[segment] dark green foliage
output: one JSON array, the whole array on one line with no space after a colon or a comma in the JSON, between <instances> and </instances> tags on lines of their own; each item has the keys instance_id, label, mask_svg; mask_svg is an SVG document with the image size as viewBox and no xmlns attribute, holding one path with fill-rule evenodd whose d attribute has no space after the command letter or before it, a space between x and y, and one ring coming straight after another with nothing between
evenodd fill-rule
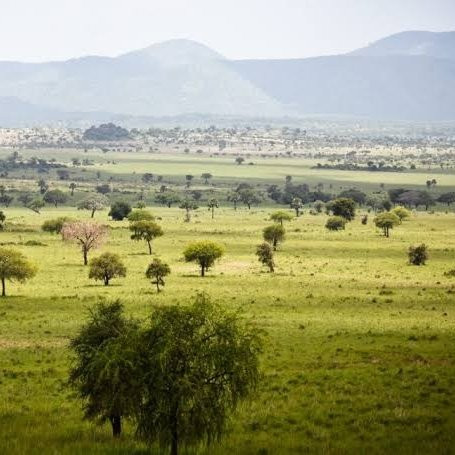
<instances>
[{"instance_id":1,"label":"dark green foliage","mask_svg":"<svg viewBox=\"0 0 455 455\"><path fill-rule=\"evenodd\" d=\"M336 231L343 230L345 229L346 221L347 223L346 219L340 216L334 216L327 219L325 226L328 230Z\"/></svg>"},{"instance_id":2,"label":"dark green foliage","mask_svg":"<svg viewBox=\"0 0 455 455\"><path fill-rule=\"evenodd\" d=\"M365 193L359 190L355 189L350 189L342 192L337 196L340 198L347 198L353 200L356 204L361 205L365 204L367 196Z\"/></svg>"},{"instance_id":3,"label":"dark green foliage","mask_svg":"<svg viewBox=\"0 0 455 455\"><path fill-rule=\"evenodd\" d=\"M393 213L389 212L385 212L378 215L374 220L375 226L383 230L384 236L389 237L391 229L400 224L400 218Z\"/></svg>"},{"instance_id":4,"label":"dark green foliage","mask_svg":"<svg viewBox=\"0 0 455 455\"><path fill-rule=\"evenodd\" d=\"M53 204L56 208L59 204L63 204L68 200L68 196L62 191L58 189L48 191L44 194L44 198L43 198L46 203Z\"/></svg>"},{"instance_id":5,"label":"dark green foliage","mask_svg":"<svg viewBox=\"0 0 455 455\"><path fill-rule=\"evenodd\" d=\"M105 183L105 184L98 185L96 188L97 193L103 194L103 195L107 194L111 192L111 187L110 185Z\"/></svg>"},{"instance_id":6,"label":"dark green foliage","mask_svg":"<svg viewBox=\"0 0 455 455\"><path fill-rule=\"evenodd\" d=\"M4 229L4 225L6 218L6 216L3 211L0 211L0 230L3 230Z\"/></svg>"},{"instance_id":7,"label":"dark green foliage","mask_svg":"<svg viewBox=\"0 0 455 455\"><path fill-rule=\"evenodd\" d=\"M260 262L268 267L270 272L274 272L275 263L274 262L274 253L272 248L269 243L265 242L257 246L256 253Z\"/></svg>"},{"instance_id":8,"label":"dark green foliage","mask_svg":"<svg viewBox=\"0 0 455 455\"><path fill-rule=\"evenodd\" d=\"M283 226L283 222L286 221L291 221L294 217L289 213L285 211L277 211L273 213L272 213L270 217L271 220L276 222Z\"/></svg>"},{"instance_id":9,"label":"dark green foliage","mask_svg":"<svg viewBox=\"0 0 455 455\"><path fill-rule=\"evenodd\" d=\"M261 203L263 199L260 193L257 192L257 191L250 188L246 188L239 191L240 201L246 205L250 210L252 205L257 205Z\"/></svg>"},{"instance_id":10,"label":"dark green foliage","mask_svg":"<svg viewBox=\"0 0 455 455\"><path fill-rule=\"evenodd\" d=\"M189 446L204 443L208 444L220 440L225 431L229 413L235 410L240 401L248 397L255 388L259 379L259 364L258 357L261 350L261 340L258 332L242 323L238 316L227 312L219 306L211 303L205 295L199 295L193 305L157 308L144 332L141 343L144 374L144 401L138 421L138 435L150 443L158 442L162 448L170 447L172 455L177 455L181 446Z\"/></svg>"},{"instance_id":11,"label":"dark green foliage","mask_svg":"<svg viewBox=\"0 0 455 455\"><path fill-rule=\"evenodd\" d=\"M338 198L330 202L329 209L333 214L334 216L338 216L342 217L348 221L354 220L355 214L355 208L356 204L352 199L348 198Z\"/></svg>"},{"instance_id":12,"label":"dark green foliage","mask_svg":"<svg viewBox=\"0 0 455 455\"><path fill-rule=\"evenodd\" d=\"M446 204L449 206L453 203L455 202L455 192L448 192L440 195L438 199L438 202Z\"/></svg>"},{"instance_id":13,"label":"dark green foliage","mask_svg":"<svg viewBox=\"0 0 455 455\"><path fill-rule=\"evenodd\" d=\"M83 138L86 140L97 141L109 141L124 140L129 138L129 133L126 129L111 123L103 124L97 126L93 126L88 129L84 132Z\"/></svg>"},{"instance_id":14,"label":"dark green foliage","mask_svg":"<svg viewBox=\"0 0 455 455\"><path fill-rule=\"evenodd\" d=\"M418 265L416 266L425 265L427 260L428 260L428 250L426 245L424 244L420 244L422 245L414 246L410 246L408 252L409 263L413 265Z\"/></svg>"},{"instance_id":15,"label":"dark green foliage","mask_svg":"<svg viewBox=\"0 0 455 455\"><path fill-rule=\"evenodd\" d=\"M129 227L130 231L132 231L131 239L138 241L142 240L146 241L149 249L149 254L152 254L152 248L151 244L154 239L163 235L164 233L161 227L156 223L152 221L142 220L140 221L136 221L131 223Z\"/></svg>"},{"instance_id":16,"label":"dark green foliage","mask_svg":"<svg viewBox=\"0 0 455 455\"><path fill-rule=\"evenodd\" d=\"M152 280L152 284L156 285L158 294L160 291L160 286L165 286L164 278L169 275L171 271L169 265L162 262L160 259L156 258L148 265L146 272L146 277Z\"/></svg>"},{"instance_id":17,"label":"dark green foliage","mask_svg":"<svg viewBox=\"0 0 455 455\"><path fill-rule=\"evenodd\" d=\"M84 414L87 419L96 420L102 423L108 420L111 424L114 437L120 436L122 424L122 418L131 416L136 413L140 402L142 379L137 373L138 357L138 351L134 342L138 325L124 317L122 304L117 301L109 304L101 303L96 305L90 312L88 321L70 343L70 348L76 353L69 375L69 382L77 391L78 395L84 402Z\"/></svg>"},{"instance_id":18,"label":"dark green foliage","mask_svg":"<svg viewBox=\"0 0 455 455\"><path fill-rule=\"evenodd\" d=\"M129 215L132 210L131 206L129 203L122 201L115 201L111 206L110 213L109 211L108 216L112 217L113 220L117 221L121 221Z\"/></svg>"},{"instance_id":19,"label":"dark green foliage","mask_svg":"<svg viewBox=\"0 0 455 455\"><path fill-rule=\"evenodd\" d=\"M190 222L191 218L191 212L198 209L198 205L193 201L187 198L183 201L182 202L179 207L185 210L185 217L184 221L186 222Z\"/></svg>"}]
</instances>

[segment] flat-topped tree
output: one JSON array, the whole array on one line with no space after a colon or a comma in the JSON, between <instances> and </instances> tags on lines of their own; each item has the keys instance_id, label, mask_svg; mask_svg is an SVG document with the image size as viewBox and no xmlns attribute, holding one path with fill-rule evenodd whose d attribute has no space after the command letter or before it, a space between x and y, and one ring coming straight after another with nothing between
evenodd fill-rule
<instances>
[{"instance_id":1,"label":"flat-topped tree","mask_svg":"<svg viewBox=\"0 0 455 455\"><path fill-rule=\"evenodd\" d=\"M270 219L275 222L280 223L281 226L283 226L283 222L286 221L290 221L294 218L293 217L290 213L283 211L276 211L271 214Z\"/></svg>"},{"instance_id":2,"label":"flat-topped tree","mask_svg":"<svg viewBox=\"0 0 455 455\"><path fill-rule=\"evenodd\" d=\"M211 216L213 220L214 218L215 207L216 208L220 207L219 206L219 203L217 199L215 198L211 198L208 202L208 209L211 210Z\"/></svg>"},{"instance_id":3,"label":"flat-topped tree","mask_svg":"<svg viewBox=\"0 0 455 455\"><path fill-rule=\"evenodd\" d=\"M78 210L89 210L91 213L91 218L94 218L95 212L101 210L105 208L109 205L109 201L107 197L103 195L99 194L94 194L89 196L80 202L77 206Z\"/></svg>"},{"instance_id":4,"label":"flat-topped tree","mask_svg":"<svg viewBox=\"0 0 455 455\"><path fill-rule=\"evenodd\" d=\"M263 232L263 236L264 240L273 246L273 250L277 249L278 244L283 242L285 238L285 231L284 227L278 224L274 224L264 228Z\"/></svg>"},{"instance_id":5,"label":"flat-topped tree","mask_svg":"<svg viewBox=\"0 0 455 455\"><path fill-rule=\"evenodd\" d=\"M132 240L139 241L143 240L147 243L150 256L152 253L152 241L156 238L164 235L162 228L158 224L153 221L147 220L141 220L139 221L135 221L130 224L129 228L132 233L131 238Z\"/></svg>"},{"instance_id":6,"label":"flat-topped tree","mask_svg":"<svg viewBox=\"0 0 455 455\"><path fill-rule=\"evenodd\" d=\"M208 173L203 173L201 176L201 177L204 181L204 185L205 184L207 185L209 180L213 177L212 174Z\"/></svg>"},{"instance_id":7,"label":"flat-topped tree","mask_svg":"<svg viewBox=\"0 0 455 455\"><path fill-rule=\"evenodd\" d=\"M207 270L212 267L217 259L221 258L224 254L224 250L223 246L214 242L208 241L199 241L191 244L187 246L183 253L186 262L196 262L199 264L201 272L201 276L204 277Z\"/></svg>"},{"instance_id":8,"label":"flat-topped tree","mask_svg":"<svg viewBox=\"0 0 455 455\"><path fill-rule=\"evenodd\" d=\"M28 261L24 255L20 252L12 249L4 248L0 248L0 280L2 284L2 297L6 297L6 281L18 281L22 283L36 275L36 267Z\"/></svg>"},{"instance_id":9,"label":"flat-topped tree","mask_svg":"<svg viewBox=\"0 0 455 455\"><path fill-rule=\"evenodd\" d=\"M400 224L400 220L398 216L390 212L385 212L376 216L374 220L376 227L382 229L385 237L389 237L391 229Z\"/></svg>"},{"instance_id":10,"label":"flat-topped tree","mask_svg":"<svg viewBox=\"0 0 455 455\"><path fill-rule=\"evenodd\" d=\"M251 188L246 188L239 191L240 199L250 210L252 205L257 205L261 203L263 199L260 193L255 190Z\"/></svg>"},{"instance_id":11,"label":"flat-topped tree","mask_svg":"<svg viewBox=\"0 0 455 455\"><path fill-rule=\"evenodd\" d=\"M73 222L65 223L61 231L62 237L64 241L72 241L80 245L83 255L84 265L88 265L88 254L92 249L96 249L102 245L108 234L108 227L92 221L75 221Z\"/></svg>"},{"instance_id":12,"label":"flat-topped tree","mask_svg":"<svg viewBox=\"0 0 455 455\"><path fill-rule=\"evenodd\" d=\"M58 189L54 189L56 190L50 190L45 193L43 198L46 203L52 204L57 208L59 204L63 204L68 201L68 196L62 191Z\"/></svg>"}]
</instances>

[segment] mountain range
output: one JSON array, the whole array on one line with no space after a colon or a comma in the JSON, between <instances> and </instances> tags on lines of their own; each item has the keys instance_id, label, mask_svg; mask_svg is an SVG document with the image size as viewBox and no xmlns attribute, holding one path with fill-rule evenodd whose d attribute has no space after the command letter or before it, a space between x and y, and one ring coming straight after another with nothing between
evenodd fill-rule
<instances>
[{"instance_id":1,"label":"mountain range","mask_svg":"<svg viewBox=\"0 0 455 455\"><path fill-rule=\"evenodd\" d=\"M192 114L272 118L314 115L341 116L386 120L411 120L426 121L455 120L455 32L436 33L417 31L409 31L390 36L347 54L298 59L254 60L229 60L204 45L188 40L171 40L113 58L92 56L59 62L37 63L0 62L0 125L9 126L62 122L70 122L76 119L99 120L125 116L131 117L176 116Z\"/></svg>"}]
</instances>

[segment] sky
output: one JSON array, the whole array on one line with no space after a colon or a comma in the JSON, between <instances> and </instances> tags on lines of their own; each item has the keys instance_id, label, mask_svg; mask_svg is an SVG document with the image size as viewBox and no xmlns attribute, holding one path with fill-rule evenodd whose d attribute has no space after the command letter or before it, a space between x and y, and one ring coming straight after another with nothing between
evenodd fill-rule
<instances>
[{"instance_id":1,"label":"sky","mask_svg":"<svg viewBox=\"0 0 455 455\"><path fill-rule=\"evenodd\" d=\"M194 40L205 44L230 59L263 58L293 58L344 53L394 33L407 30L455 31L455 0L0 0L0 60L9 60L35 62L66 59L88 55L114 56L170 39L180 38Z\"/></svg>"}]
</instances>

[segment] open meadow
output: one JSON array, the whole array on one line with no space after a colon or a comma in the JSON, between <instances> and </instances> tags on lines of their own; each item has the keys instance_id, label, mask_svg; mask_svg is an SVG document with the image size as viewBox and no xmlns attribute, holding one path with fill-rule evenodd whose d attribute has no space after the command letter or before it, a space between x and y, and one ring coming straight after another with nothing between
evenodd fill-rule
<instances>
[{"instance_id":1,"label":"open meadow","mask_svg":"<svg viewBox=\"0 0 455 455\"><path fill-rule=\"evenodd\" d=\"M0 244L17 249L38 266L38 274L25 284L7 283L7 297L0 300L0 435L0 454L79 453L148 453L144 444L135 441L129 426L120 440L112 440L108 426L98 426L83 420L80 403L66 384L70 360L69 341L87 317L87 311L96 301L122 299L128 315L146 317L154 307L170 304L186 305L197 292L203 291L227 308L238 309L266 333L266 341L261 361L263 377L256 395L233 416L226 438L208 449L188 449L185 453L217 454L370 453L450 453L455 443L455 278L444 274L455 267L455 213L418 212L393 230L390 238L385 238L372 224L362 225L359 216L342 231L330 232L323 227L328 216L306 214L285 224L287 236L275 255L276 273L268 273L253 254L274 207L232 208L224 206L216 210L214 220L205 208L196 211L190 223L184 223L182 209L157 207L151 209L165 233L153 243L153 252L172 267L164 289L159 295L143 274L150 260L145 242L132 242L127 221L108 221L107 211L97 212L94 219L110 225L108 241L98 250L90 252L89 260L106 251L120 254L127 268L127 277L115 279L109 287L89 279L79 247L39 229L44 220L59 217L88 218L90 214L70 208L47 208L39 215L23 208L7 208L8 226L0 235ZM226 255L201 279L197 265L183 262L182 251L189 242L205 238L225 245ZM427 266L408 266L407 251L411 244L427 243L430 256ZM150 453L162 453L156 447Z\"/></svg>"}]
</instances>

